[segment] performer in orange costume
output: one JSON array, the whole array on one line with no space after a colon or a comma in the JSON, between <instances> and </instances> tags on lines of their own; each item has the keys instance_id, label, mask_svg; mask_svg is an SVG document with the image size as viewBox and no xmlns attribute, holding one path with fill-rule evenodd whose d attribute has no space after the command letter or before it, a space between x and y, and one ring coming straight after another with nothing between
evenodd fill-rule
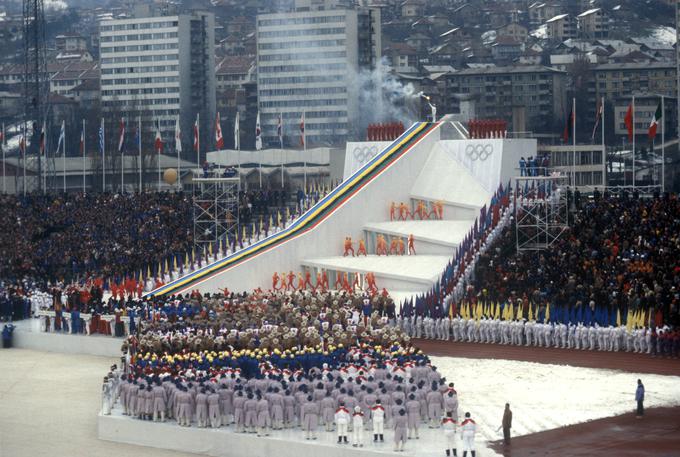
<instances>
[{"instance_id":1,"label":"performer in orange costume","mask_svg":"<svg viewBox=\"0 0 680 457\"><path fill-rule=\"evenodd\" d=\"M359 273L354 273L354 280L351 287L352 291L354 291L360 288L359 279Z\"/></svg>"},{"instance_id":2,"label":"performer in orange costume","mask_svg":"<svg viewBox=\"0 0 680 457\"><path fill-rule=\"evenodd\" d=\"M343 278L342 273L338 272L337 272L336 276L336 280L334 285L334 289L337 291L341 290L343 287Z\"/></svg>"},{"instance_id":3,"label":"performer in orange costume","mask_svg":"<svg viewBox=\"0 0 680 457\"><path fill-rule=\"evenodd\" d=\"M293 292L295 289L295 280L296 276L291 269L288 274L288 286L287 291L289 287Z\"/></svg>"},{"instance_id":4,"label":"performer in orange costume","mask_svg":"<svg viewBox=\"0 0 680 457\"><path fill-rule=\"evenodd\" d=\"M378 256L383 255L388 255L387 248L387 244L385 239L383 235L378 233L377 237L376 246L376 253Z\"/></svg>"},{"instance_id":5,"label":"performer in orange costume","mask_svg":"<svg viewBox=\"0 0 680 457\"><path fill-rule=\"evenodd\" d=\"M298 273L298 285L297 290L301 290L299 291L305 290L305 281L303 276L302 273Z\"/></svg>"},{"instance_id":6,"label":"performer in orange costume","mask_svg":"<svg viewBox=\"0 0 680 457\"><path fill-rule=\"evenodd\" d=\"M394 201L392 201L390 207L390 219L391 221L395 220L396 214L397 205L396 204Z\"/></svg>"},{"instance_id":7,"label":"performer in orange costume","mask_svg":"<svg viewBox=\"0 0 680 457\"><path fill-rule=\"evenodd\" d=\"M397 255L398 253L398 239L395 237L394 236L391 240L389 254L392 255Z\"/></svg>"},{"instance_id":8,"label":"performer in orange costume","mask_svg":"<svg viewBox=\"0 0 680 457\"><path fill-rule=\"evenodd\" d=\"M398 240L398 251L399 255L404 255L405 253L405 244L403 238L400 237Z\"/></svg>"},{"instance_id":9,"label":"performer in orange costume","mask_svg":"<svg viewBox=\"0 0 680 457\"><path fill-rule=\"evenodd\" d=\"M370 272L369 271L366 275L367 291L371 294L373 294L377 292L377 286L376 286L374 273Z\"/></svg>"},{"instance_id":10,"label":"performer in orange costume","mask_svg":"<svg viewBox=\"0 0 680 457\"><path fill-rule=\"evenodd\" d=\"M326 270L323 270L322 273L322 281L321 286L322 284L322 290L328 290L329 288L329 282Z\"/></svg>"},{"instance_id":11,"label":"performer in orange costume","mask_svg":"<svg viewBox=\"0 0 680 457\"><path fill-rule=\"evenodd\" d=\"M401 202L399 206L399 220L407 220L407 219L409 215L409 211L407 206L405 203Z\"/></svg>"},{"instance_id":12,"label":"performer in orange costume","mask_svg":"<svg viewBox=\"0 0 680 457\"><path fill-rule=\"evenodd\" d=\"M286 274L284 273L283 272L280 276L280 286L279 290L285 291L286 290L287 290L286 278Z\"/></svg>"},{"instance_id":13,"label":"performer in orange costume","mask_svg":"<svg viewBox=\"0 0 680 457\"><path fill-rule=\"evenodd\" d=\"M413 234L410 234L408 237L408 251L409 255L415 255L416 253L414 245L414 238Z\"/></svg>"},{"instance_id":14,"label":"performer in orange costume","mask_svg":"<svg viewBox=\"0 0 680 457\"><path fill-rule=\"evenodd\" d=\"M346 237L344 243L344 250L343 257L347 255L348 257L350 250L353 258L356 255L352 246L352 241L351 237Z\"/></svg>"},{"instance_id":15,"label":"performer in orange costume","mask_svg":"<svg viewBox=\"0 0 680 457\"><path fill-rule=\"evenodd\" d=\"M346 272L344 272L342 279L342 283L343 289L347 291L348 293L351 292L349 281L348 273Z\"/></svg>"},{"instance_id":16,"label":"performer in orange costume","mask_svg":"<svg viewBox=\"0 0 680 457\"><path fill-rule=\"evenodd\" d=\"M278 287L279 277L277 272L275 272L272 277L272 288L274 291L278 290Z\"/></svg>"},{"instance_id":17,"label":"performer in orange costume","mask_svg":"<svg viewBox=\"0 0 680 457\"><path fill-rule=\"evenodd\" d=\"M434 203L434 207L436 216L439 220L443 220L443 201L439 200Z\"/></svg>"},{"instance_id":18,"label":"performer in orange costume","mask_svg":"<svg viewBox=\"0 0 680 457\"><path fill-rule=\"evenodd\" d=\"M358 256L362 255L367 256L366 248L364 239L360 239L359 242L358 250L357 255Z\"/></svg>"},{"instance_id":19,"label":"performer in orange costume","mask_svg":"<svg viewBox=\"0 0 680 457\"><path fill-rule=\"evenodd\" d=\"M420 220L421 220L425 219L428 214L427 208L425 202L421 200L422 201L419 201L417 206L416 213L418 216Z\"/></svg>"},{"instance_id":20,"label":"performer in orange costume","mask_svg":"<svg viewBox=\"0 0 680 457\"><path fill-rule=\"evenodd\" d=\"M311 282L311 275L310 271L305 271L305 277L303 285L303 289L308 289L313 290L315 289ZM317 285L319 278L317 274L317 276Z\"/></svg>"}]
</instances>

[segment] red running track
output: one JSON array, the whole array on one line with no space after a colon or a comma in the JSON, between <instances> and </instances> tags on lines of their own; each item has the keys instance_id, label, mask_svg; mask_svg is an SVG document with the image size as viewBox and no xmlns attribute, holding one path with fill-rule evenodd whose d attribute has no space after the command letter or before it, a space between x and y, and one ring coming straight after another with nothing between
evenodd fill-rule
<instances>
[{"instance_id":1,"label":"red running track","mask_svg":"<svg viewBox=\"0 0 680 457\"><path fill-rule=\"evenodd\" d=\"M630 372L680 376L680 359L654 357L647 354L641 354L622 352L611 352L516 346L508 345L457 342L421 339L415 339L413 344L429 355L484 359L502 359L593 368L605 368Z\"/></svg>"}]
</instances>

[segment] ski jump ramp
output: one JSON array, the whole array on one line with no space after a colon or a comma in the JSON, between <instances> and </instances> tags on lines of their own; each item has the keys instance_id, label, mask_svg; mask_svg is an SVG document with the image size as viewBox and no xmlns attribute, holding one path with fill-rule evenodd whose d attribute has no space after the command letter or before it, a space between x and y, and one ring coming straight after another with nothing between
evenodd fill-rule
<instances>
[{"instance_id":1,"label":"ski jump ramp","mask_svg":"<svg viewBox=\"0 0 680 457\"><path fill-rule=\"evenodd\" d=\"M288 227L246 248L151 291L148 295L182 294L196 289L202 293L224 290L243 291L258 288L271 289L273 273L310 271L313 279L321 269L327 270L331 287L338 273L364 274L373 271L378 288L386 288L399 300L431 288L453 255L458 244L473 225L481 207L488 203L500 183L504 185L515 175L519 157L536 155L536 141L531 139L469 139L462 137L451 139L450 129L460 132L451 122L416 123L392 143L348 143L345 161L345 179L341 184ZM442 201L444 205L444 221L389 221L390 202L405 202L413 209L420 200L428 202ZM386 238L414 236L417 256L373 256L377 234L383 234ZM342 257L344 238L350 235L356 244L358 239L365 238L369 255L365 257Z\"/></svg>"}]
</instances>

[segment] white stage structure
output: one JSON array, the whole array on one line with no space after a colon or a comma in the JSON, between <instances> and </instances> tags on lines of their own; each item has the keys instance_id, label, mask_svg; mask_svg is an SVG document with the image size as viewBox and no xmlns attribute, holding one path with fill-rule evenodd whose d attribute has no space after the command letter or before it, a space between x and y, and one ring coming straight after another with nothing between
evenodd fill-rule
<instances>
[{"instance_id":1,"label":"white stage structure","mask_svg":"<svg viewBox=\"0 0 680 457\"><path fill-rule=\"evenodd\" d=\"M314 278L320 269L327 270L331 287L338 273L374 273L378 288L385 287L398 301L427 290L437 281L458 245L472 226L483 205L488 204L501 183L505 186L515 176L520 157L536 156L537 144L535 139L466 139L458 123L441 122L437 123L416 123L392 143L366 143L367 152L359 161L353 151L364 143L348 143L345 170L349 173L341 184L288 228L227 257L154 290L150 294L172 294L198 290L202 293L220 291L226 287L232 290L270 289L272 273L310 269ZM389 221L389 206L392 201L407 203L412 212L420 200L430 204L438 201L444 204L443 221ZM413 257L380 257L372 255L377 234L406 238L410 234L414 235L417 255ZM345 236L351 236L355 243L365 237L369 253L367 257L342 257Z\"/></svg>"}]
</instances>

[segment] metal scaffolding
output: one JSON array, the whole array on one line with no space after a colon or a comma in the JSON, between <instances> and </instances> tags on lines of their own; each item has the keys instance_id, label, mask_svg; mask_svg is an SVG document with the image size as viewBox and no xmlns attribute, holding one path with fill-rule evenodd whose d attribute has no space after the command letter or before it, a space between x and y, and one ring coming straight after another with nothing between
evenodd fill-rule
<instances>
[{"instance_id":1,"label":"metal scaffolding","mask_svg":"<svg viewBox=\"0 0 680 457\"><path fill-rule=\"evenodd\" d=\"M194 230L194 244L199 250L204 248L211 243L215 248L219 246L219 241L225 242L237 238L239 229L239 199L240 181L238 177L225 177L219 170L209 171L205 174L196 172L193 177L193 208Z\"/></svg>"},{"instance_id":2,"label":"metal scaffolding","mask_svg":"<svg viewBox=\"0 0 680 457\"><path fill-rule=\"evenodd\" d=\"M569 227L568 176L556 174L549 176L523 176L515 178L514 207L516 242L517 251L543 250L551 247Z\"/></svg>"}]
</instances>

